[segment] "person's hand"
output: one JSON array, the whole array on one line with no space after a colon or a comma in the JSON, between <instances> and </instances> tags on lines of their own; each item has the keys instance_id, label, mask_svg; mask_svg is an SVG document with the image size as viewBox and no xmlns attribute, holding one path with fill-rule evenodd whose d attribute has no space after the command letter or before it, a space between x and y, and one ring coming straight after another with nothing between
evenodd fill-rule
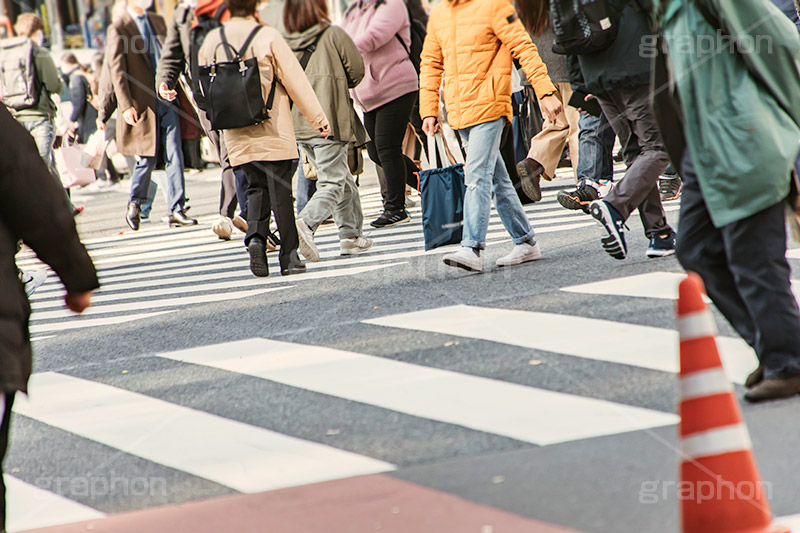
<instances>
[{"instance_id":1,"label":"person's hand","mask_svg":"<svg viewBox=\"0 0 800 533\"><path fill-rule=\"evenodd\" d=\"M326 125L319 129L320 134L322 137L327 139L331 134L331 129L330 124L326 124Z\"/></svg>"},{"instance_id":2,"label":"person's hand","mask_svg":"<svg viewBox=\"0 0 800 533\"><path fill-rule=\"evenodd\" d=\"M96 123L98 130L103 131L106 129L106 123L100 119L97 119Z\"/></svg>"},{"instance_id":3,"label":"person's hand","mask_svg":"<svg viewBox=\"0 0 800 533\"><path fill-rule=\"evenodd\" d=\"M130 107L123 112L123 118L126 123L131 126L135 126L139 118L137 111L134 107Z\"/></svg>"},{"instance_id":4,"label":"person's hand","mask_svg":"<svg viewBox=\"0 0 800 533\"><path fill-rule=\"evenodd\" d=\"M426 117L423 119L422 130L429 136L433 136L441 130L441 126L438 122L436 117Z\"/></svg>"},{"instance_id":5,"label":"person's hand","mask_svg":"<svg viewBox=\"0 0 800 533\"><path fill-rule=\"evenodd\" d=\"M564 110L559 99L554 95L544 97L540 101L540 107L542 112L551 123L555 123L558 115Z\"/></svg>"},{"instance_id":6,"label":"person's hand","mask_svg":"<svg viewBox=\"0 0 800 533\"><path fill-rule=\"evenodd\" d=\"M595 99L595 96L592 94L587 94L583 100L587 102ZM583 115L590 116L590 113L589 113L581 108L577 108L577 110L583 114Z\"/></svg>"},{"instance_id":7,"label":"person's hand","mask_svg":"<svg viewBox=\"0 0 800 533\"><path fill-rule=\"evenodd\" d=\"M158 92L162 99L172 102L177 98L177 91L174 90L170 90L166 83L161 83L158 88Z\"/></svg>"},{"instance_id":8,"label":"person's hand","mask_svg":"<svg viewBox=\"0 0 800 533\"><path fill-rule=\"evenodd\" d=\"M67 308L76 313L81 313L91 305L91 301L92 291L81 293L73 293L67 292L64 299Z\"/></svg>"}]
</instances>

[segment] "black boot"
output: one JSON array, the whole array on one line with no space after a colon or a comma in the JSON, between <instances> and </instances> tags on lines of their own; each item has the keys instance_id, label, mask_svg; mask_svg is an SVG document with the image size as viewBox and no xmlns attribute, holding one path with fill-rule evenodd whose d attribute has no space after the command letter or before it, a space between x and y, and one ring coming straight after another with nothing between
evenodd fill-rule
<instances>
[{"instance_id":1,"label":"black boot","mask_svg":"<svg viewBox=\"0 0 800 533\"><path fill-rule=\"evenodd\" d=\"M133 231L138 231L140 226L141 216L141 206L129 201L126 216L126 221Z\"/></svg>"}]
</instances>

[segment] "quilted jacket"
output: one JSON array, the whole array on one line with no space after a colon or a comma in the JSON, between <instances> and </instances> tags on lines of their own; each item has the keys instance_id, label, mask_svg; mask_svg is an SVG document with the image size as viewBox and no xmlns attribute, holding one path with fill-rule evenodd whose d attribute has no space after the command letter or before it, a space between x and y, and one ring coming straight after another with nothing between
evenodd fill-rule
<instances>
[{"instance_id":1,"label":"quilted jacket","mask_svg":"<svg viewBox=\"0 0 800 533\"><path fill-rule=\"evenodd\" d=\"M427 36L423 49L420 82L420 113L422 117L438 115L439 89L444 76L445 101L450 125L456 130L492 121L502 117L512 120L511 88L512 59L517 59L531 82L537 96L541 97L556 90L548 75L547 69L509 0L445 0L431 10Z\"/></svg>"}]
</instances>

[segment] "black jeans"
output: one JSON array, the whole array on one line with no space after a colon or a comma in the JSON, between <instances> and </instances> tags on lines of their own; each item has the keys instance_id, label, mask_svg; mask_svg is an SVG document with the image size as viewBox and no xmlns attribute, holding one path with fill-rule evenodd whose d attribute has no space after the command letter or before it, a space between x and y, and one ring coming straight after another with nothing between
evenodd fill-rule
<instances>
[{"instance_id":1,"label":"black jeans","mask_svg":"<svg viewBox=\"0 0 800 533\"><path fill-rule=\"evenodd\" d=\"M241 166L248 180L248 202L247 213L248 230L244 240L246 246L254 236L265 242L269 231L270 210L274 213L281 242L279 260L282 269L288 268L292 253L297 251L299 243L293 207L292 186L292 179L298 160L285 160L283 161L272 161L252 162Z\"/></svg>"},{"instance_id":2,"label":"black jeans","mask_svg":"<svg viewBox=\"0 0 800 533\"><path fill-rule=\"evenodd\" d=\"M786 256L786 234L783 201L745 219L717 228L713 224L703 198L694 166L687 151L682 162L681 174L684 179L676 254L683 267L700 275L710 298L738 333L756 351L767 378L786 377L800 375L800 315L797 302L790 288L790 269Z\"/></svg>"},{"instance_id":3,"label":"black jeans","mask_svg":"<svg viewBox=\"0 0 800 533\"><path fill-rule=\"evenodd\" d=\"M626 219L638 208L645 234L648 238L655 233L661 235L671 233L661 201L658 185L658 179L667 166L669 162L654 115L650 107L649 86L615 89L597 98L604 113L623 146L626 164L628 168L623 178L617 182L604 200L611 205Z\"/></svg>"},{"instance_id":4,"label":"black jeans","mask_svg":"<svg viewBox=\"0 0 800 533\"><path fill-rule=\"evenodd\" d=\"M384 207L385 211L390 212L405 210L405 188L406 184L416 187L418 183L414 174L418 170L415 164L402 153L402 145L413 108L419 93L415 91L364 114L364 125L371 139L367 146L367 150L371 160L382 168L386 179L386 188L387 192Z\"/></svg>"},{"instance_id":5,"label":"black jeans","mask_svg":"<svg viewBox=\"0 0 800 533\"><path fill-rule=\"evenodd\" d=\"M7 451L9 438L11 412L14 401L15 393L5 393L4 404L4 409L2 409L2 424L0 424L0 532L5 531L6 525L6 487L3 478L3 463Z\"/></svg>"}]
</instances>

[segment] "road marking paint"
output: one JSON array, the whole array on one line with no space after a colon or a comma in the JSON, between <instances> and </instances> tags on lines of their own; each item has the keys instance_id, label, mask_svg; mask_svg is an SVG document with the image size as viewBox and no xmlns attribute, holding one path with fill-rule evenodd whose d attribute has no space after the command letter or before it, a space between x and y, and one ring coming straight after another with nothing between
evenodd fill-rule
<instances>
[{"instance_id":1,"label":"road marking paint","mask_svg":"<svg viewBox=\"0 0 800 533\"><path fill-rule=\"evenodd\" d=\"M676 415L589 398L534 388L511 383L318 346L311 346L261 339L260 338L163 354L159 357L216 368L429 419L465 427L540 445L546 445L675 424L678 420Z\"/></svg>"},{"instance_id":2,"label":"road marking paint","mask_svg":"<svg viewBox=\"0 0 800 533\"><path fill-rule=\"evenodd\" d=\"M25 482L9 475L4 475L4 479L7 489L6 497L7 525L9 531L18 531L41 528L74 522L103 518L104 514L96 510L39 487Z\"/></svg>"},{"instance_id":3,"label":"road marking paint","mask_svg":"<svg viewBox=\"0 0 800 533\"><path fill-rule=\"evenodd\" d=\"M678 334L675 330L566 315L458 305L449 307L389 316L365 321L369 324L473 338L566 355L672 373L679 372L678 349L679 345ZM752 349L739 338L719 337L717 342L727 375L736 383L743 383L749 373L756 368L758 361ZM576 340L576 332L586 332L587 338Z\"/></svg>"},{"instance_id":4,"label":"road marking paint","mask_svg":"<svg viewBox=\"0 0 800 533\"><path fill-rule=\"evenodd\" d=\"M163 311L154 313L132 314L105 318L68 320L64 322L55 322L43 324L39 324L35 323L29 327L30 334L47 333L58 333L63 331L110 325L122 324L135 321L142 320L169 313L172 311Z\"/></svg>"},{"instance_id":5,"label":"road marking paint","mask_svg":"<svg viewBox=\"0 0 800 533\"><path fill-rule=\"evenodd\" d=\"M17 401L14 410L21 415L148 460L195 475L245 493L251 493L360 475L391 471L394 465L327 446L303 440L114 387L53 372L45 372L31 376L30 397Z\"/></svg>"}]
</instances>

